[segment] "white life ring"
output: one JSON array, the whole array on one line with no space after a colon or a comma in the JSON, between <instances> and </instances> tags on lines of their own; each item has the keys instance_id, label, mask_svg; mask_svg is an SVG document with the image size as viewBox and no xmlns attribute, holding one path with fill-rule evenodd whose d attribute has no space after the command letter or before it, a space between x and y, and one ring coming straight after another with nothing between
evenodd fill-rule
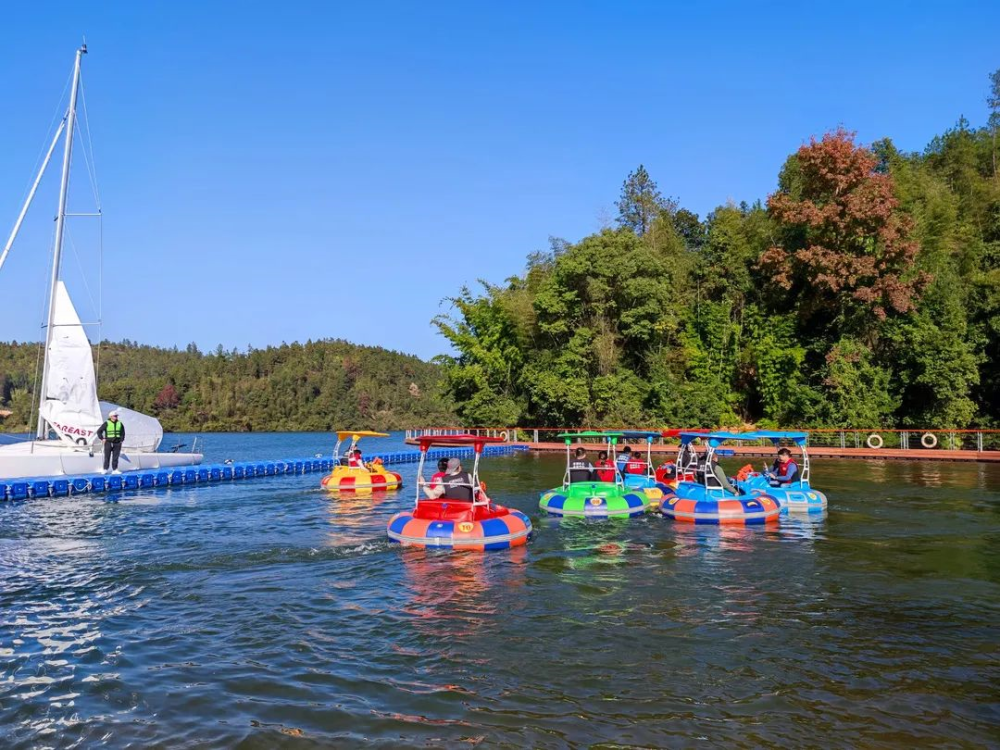
<instances>
[{"instance_id":1,"label":"white life ring","mask_svg":"<svg viewBox=\"0 0 1000 750\"><path fill-rule=\"evenodd\" d=\"M929 432L924 434L921 438L921 445L925 448L931 449L937 446L938 440L936 436Z\"/></svg>"},{"instance_id":2,"label":"white life ring","mask_svg":"<svg viewBox=\"0 0 1000 750\"><path fill-rule=\"evenodd\" d=\"M508 440L508 432L504 430L505 431L501 431L499 437L505 442L509 441Z\"/></svg>"},{"instance_id":3,"label":"white life ring","mask_svg":"<svg viewBox=\"0 0 1000 750\"><path fill-rule=\"evenodd\" d=\"M874 449L879 449L883 447L884 442L882 437L875 433L873 433L867 437L866 443L868 447Z\"/></svg>"}]
</instances>

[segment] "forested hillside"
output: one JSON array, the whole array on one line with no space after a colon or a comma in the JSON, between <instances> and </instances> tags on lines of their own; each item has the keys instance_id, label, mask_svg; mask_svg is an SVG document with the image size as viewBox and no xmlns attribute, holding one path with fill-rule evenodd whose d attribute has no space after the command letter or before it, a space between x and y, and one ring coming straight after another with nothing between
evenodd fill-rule
<instances>
[{"instance_id":1,"label":"forested hillside","mask_svg":"<svg viewBox=\"0 0 1000 750\"><path fill-rule=\"evenodd\" d=\"M530 255L525 273L503 283L458 291L453 313L435 321L459 354L441 359L461 416L467 424L610 425L714 425L753 422L763 425L964 427L1000 426L1000 71L990 76L990 122L975 129L964 118L918 153L901 153L888 138L864 147L843 129L812 140L789 156L777 178L777 190L763 202L722 205L702 219L664 196L641 165L622 185L617 225L573 244L555 239L549 252Z\"/></svg>"},{"instance_id":2,"label":"forested hillside","mask_svg":"<svg viewBox=\"0 0 1000 750\"><path fill-rule=\"evenodd\" d=\"M183 352L127 343L103 343L99 353L99 397L158 417L168 431L264 431L352 429L389 429L454 422L455 417L439 388L440 368L402 353L331 340L230 352L201 353L192 345ZM36 397L32 394L39 344L0 344L0 407L14 411L2 424L4 432L25 430Z\"/></svg>"}]
</instances>

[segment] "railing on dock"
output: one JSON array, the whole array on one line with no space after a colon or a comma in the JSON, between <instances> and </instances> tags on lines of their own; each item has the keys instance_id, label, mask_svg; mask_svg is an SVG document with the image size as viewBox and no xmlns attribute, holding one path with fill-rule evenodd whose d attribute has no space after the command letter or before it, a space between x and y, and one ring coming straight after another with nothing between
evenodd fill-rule
<instances>
[{"instance_id":1,"label":"railing on dock","mask_svg":"<svg viewBox=\"0 0 1000 750\"><path fill-rule=\"evenodd\" d=\"M907 450L958 450L979 452L1000 451L1000 430L956 429L846 429L807 429L810 447L851 448L877 450L884 449ZM500 437L509 443L533 443L558 442L557 434L582 429L633 430L638 428L520 427L463 428L459 427L432 427L406 430L406 438L411 441L425 435L438 436L460 434L470 434ZM657 438L653 443L663 445L675 445L678 440L670 438ZM770 445L770 441L761 440L760 445ZM736 430L739 428L728 427L720 430Z\"/></svg>"},{"instance_id":2,"label":"railing on dock","mask_svg":"<svg viewBox=\"0 0 1000 750\"><path fill-rule=\"evenodd\" d=\"M302 474L332 470L334 463L330 456L279 460L248 461L175 467L156 470L136 470L117 475L86 475L30 478L11 480L0 479L0 500L23 500L46 497L62 497L74 495L217 483L255 478ZM379 457L385 465L419 462L420 452L415 450L386 453ZM473 448L434 448L428 451L428 457L472 457ZM527 450L526 446L507 444L485 446L484 455L505 455Z\"/></svg>"}]
</instances>

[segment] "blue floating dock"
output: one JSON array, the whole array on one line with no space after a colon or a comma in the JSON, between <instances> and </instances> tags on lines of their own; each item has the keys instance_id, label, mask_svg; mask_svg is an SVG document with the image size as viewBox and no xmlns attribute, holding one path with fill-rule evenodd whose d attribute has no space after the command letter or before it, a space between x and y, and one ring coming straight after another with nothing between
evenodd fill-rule
<instances>
[{"instance_id":1,"label":"blue floating dock","mask_svg":"<svg viewBox=\"0 0 1000 750\"><path fill-rule=\"evenodd\" d=\"M170 469L132 471L117 475L86 474L73 476L41 477L12 480L0 479L0 501L7 500L14 501L46 497L66 497L75 495L160 488L185 485L195 486L250 479L258 477L272 477L333 470L333 458L297 458L274 461L252 461L177 467ZM420 452L415 449L384 454L380 457L384 465L415 463L420 461ZM473 457L473 448L431 448L427 453L429 460L444 457ZM484 447L484 456L507 455L528 450L526 445L489 445Z\"/></svg>"}]
</instances>

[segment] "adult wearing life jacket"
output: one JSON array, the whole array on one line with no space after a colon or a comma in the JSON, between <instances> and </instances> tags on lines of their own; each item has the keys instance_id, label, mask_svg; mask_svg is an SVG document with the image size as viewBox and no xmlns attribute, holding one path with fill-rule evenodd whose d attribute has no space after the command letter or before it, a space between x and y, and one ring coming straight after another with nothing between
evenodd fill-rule
<instances>
[{"instance_id":1,"label":"adult wearing life jacket","mask_svg":"<svg viewBox=\"0 0 1000 750\"><path fill-rule=\"evenodd\" d=\"M788 448L780 448L770 471L766 475L770 485L776 487L787 487L798 478L798 468Z\"/></svg>"},{"instance_id":2,"label":"adult wearing life jacket","mask_svg":"<svg viewBox=\"0 0 1000 750\"><path fill-rule=\"evenodd\" d=\"M104 441L104 453L102 474L106 474L110 465L112 469L112 474L122 474L118 469L119 458L125 435L124 426L120 420L118 410L114 410L109 413L108 420L100 426L97 432L97 438Z\"/></svg>"}]
</instances>

